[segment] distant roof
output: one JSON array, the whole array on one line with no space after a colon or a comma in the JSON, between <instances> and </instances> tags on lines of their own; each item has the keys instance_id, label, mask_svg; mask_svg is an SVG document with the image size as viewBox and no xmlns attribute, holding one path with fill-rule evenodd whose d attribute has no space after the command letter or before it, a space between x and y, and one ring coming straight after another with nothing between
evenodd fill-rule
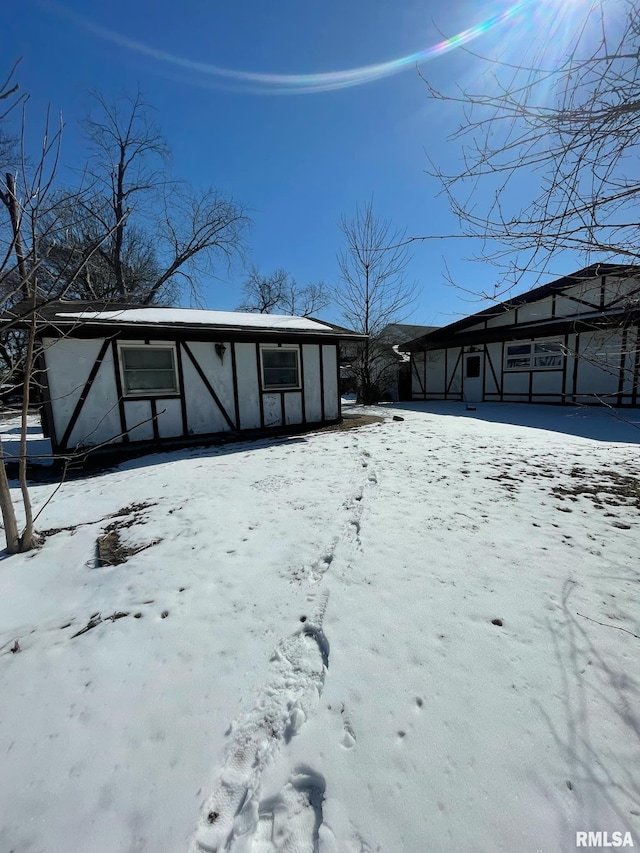
<instances>
[{"instance_id":1,"label":"distant roof","mask_svg":"<svg viewBox=\"0 0 640 853\"><path fill-rule=\"evenodd\" d=\"M362 338L357 333L323 321L297 316L165 307L154 307L65 300L56 300L40 304L36 310L39 322L54 326L70 326L80 323L91 326L148 327L167 329L201 329L225 331L258 331L318 334L345 337ZM0 318L5 321L25 320L32 315L33 308L30 304L23 302L13 307Z\"/></svg>"},{"instance_id":2,"label":"distant roof","mask_svg":"<svg viewBox=\"0 0 640 853\"><path fill-rule=\"evenodd\" d=\"M640 266L602 263L596 263L578 271L491 306L481 311L419 336L406 343L409 350L420 349L423 343L447 339L451 333L455 333L475 324L480 320L501 315L517 306L537 301L545 297L565 290L581 282L595 278L602 275L616 275L628 278L635 276L640 277Z\"/></svg>"},{"instance_id":3,"label":"distant roof","mask_svg":"<svg viewBox=\"0 0 640 853\"><path fill-rule=\"evenodd\" d=\"M330 326L302 317L282 315L161 307L147 307L119 310L93 311L56 311L54 317L99 322L114 322L126 324L201 325L220 327L242 327L312 331L331 331Z\"/></svg>"},{"instance_id":4,"label":"distant roof","mask_svg":"<svg viewBox=\"0 0 640 853\"><path fill-rule=\"evenodd\" d=\"M410 341L418 337L432 332L439 328L438 326L431 326L407 324L390 324L381 331L381 336L388 340L391 344L397 346L402 349L401 345Z\"/></svg>"}]
</instances>

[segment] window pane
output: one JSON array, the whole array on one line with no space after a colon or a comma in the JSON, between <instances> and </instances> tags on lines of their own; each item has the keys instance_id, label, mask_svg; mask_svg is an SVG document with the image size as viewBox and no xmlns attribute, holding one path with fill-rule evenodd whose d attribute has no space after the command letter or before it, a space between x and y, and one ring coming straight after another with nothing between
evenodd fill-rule
<instances>
[{"instance_id":1,"label":"window pane","mask_svg":"<svg viewBox=\"0 0 640 853\"><path fill-rule=\"evenodd\" d=\"M525 357L506 358L506 369L525 368L529 368L531 365L531 360L529 356Z\"/></svg>"},{"instance_id":2,"label":"window pane","mask_svg":"<svg viewBox=\"0 0 640 853\"><path fill-rule=\"evenodd\" d=\"M139 347L125 347L121 349L123 384L125 393L143 392L176 393L178 390L173 351L172 347L159 347L141 346Z\"/></svg>"},{"instance_id":3,"label":"window pane","mask_svg":"<svg viewBox=\"0 0 640 853\"><path fill-rule=\"evenodd\" d=\"M287 349L262 349L263 383L265 388L295 388L299 386L298 351Z\"/></svg>"},{"instance_id":4,"label":"window pane","mask_svg":"<svg viewBox=\"0 0 640 853\"><path fill-rule=\"evenodd\" d=\"M543 342L541 343L535 343L535 353L562 353L562 344L555 342Z\"/></svg>"},{"instance_id":5,"label":"window pane","mask_svg":"<svg viewBox=\"0 0 640 853\"><path fill-rule=\"evenodd\" d=\"M524 354L529 355L531 350L531 343L525 344L513 344L507 346L507 353L509 356L513 355L517 355Z\"/></svg>"},{"instance_id":6,"label":"window pane","mask_svg":"<svg viewBox=\"0 0 640 853\"><path fill-rule=\"evenodd\" d=\"M176 391L175 374L173 370L141 370L139 371L125 371L125 391L132 391L161 390L166 391Z\"/></svg>"},{"instance_id":7,"label":"window pane","mask_svg":"<svg viewBox=\"0 0 640 853\"><path fill-rule=\"evenodd\" d=\"M156 349L150 347L129 349L122 349L123 361L125 369L173 369L173 355L172 350L168 348Z\"/></svg>"},{"instance_id":8,"label":"window pane","mask_svg":"<svg viewBox=\"0 0 640 853\"><path fill-rule=\"evenodd\" d=\"M536 367L544 368L545 367L553 367L562 365L562 355L545 355L536 356L534 362Z\"/></svg>"},{"instance_id":9,"label":"window pane","mask_svg":"<svg viewBox=\"0 0 640 853\"><path fill-rule=\"evenodd\" d=\"M478 378L480 375L480 356L468 356L466 362L466 374L467 378Z\"/></svg>"},{"instance_id":10,"label":"window pane","mask_svg":"<svg viewBox=\"0 0 640 853\"><path fill-rule=\"evenodd\" d=\"M263 350L263 363L266 368L288 368L297 369L297 352L292 350Z\"/></svg>"}]
</instances>

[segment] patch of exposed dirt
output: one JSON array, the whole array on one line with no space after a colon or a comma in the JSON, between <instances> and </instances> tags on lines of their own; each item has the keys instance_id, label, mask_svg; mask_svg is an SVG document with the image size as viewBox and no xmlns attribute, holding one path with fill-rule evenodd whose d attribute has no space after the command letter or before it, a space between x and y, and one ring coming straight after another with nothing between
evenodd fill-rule
<instances>
[{"instance_id":1,"label":"patch of exposed dirt","mask_svg":"<svg viewBox=\"0 0 640 853\"><path fill-rule=\"evenodd\" d=\"M581 468L573 468L569 475L576 480L575 484L553 486L551 490L552 494L562 500L566 498L573 501L577 501L579 496L584 496L592 500L595 506L601 508L608 506L632 506L640 509L640 479L633 476L612 471L601 471L589 472Z\"/></svg>"},{"instance_id":2,"label":"patch of exposed dirt","mask_svg":"<svg viewBox=\"0 0 640 853\"><path fill-rule=\"evenodd\" d=\"M349 416L343 418L342 422L310 430L314 432L329 431L342 431L356 428L380 422L384 422L385 418L379 416L367 415L358 415L353 417Z\"/></svg>"}]
</instances>

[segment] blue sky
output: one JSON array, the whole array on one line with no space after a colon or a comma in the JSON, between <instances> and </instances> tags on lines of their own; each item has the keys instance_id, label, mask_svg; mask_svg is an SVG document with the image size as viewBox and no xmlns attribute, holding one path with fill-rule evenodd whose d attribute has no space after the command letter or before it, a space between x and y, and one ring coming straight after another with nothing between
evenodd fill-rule
<instances>
[{"instance_id":1,"label":"blue sky","mask_svg":"<svg viewBox=\"0 0 640 853\"><path fill-rule=\"evenodd\" d=\"M37 128L48 105L64 114L65 126L61 173L83 161L78 125L88 106L87 89L98 89L108 96L140 88L157 111L157 120L173 153L172 172L196 185L215 185L249 206L253 220L248 257L265 272L284 266L301 284L321 279L337 284L338 218L373 196L376 211L413 235L459 234L459 228L428 169L427 154L441 166L457 168L460 148L446 139L462 120L458 108L429 101L413 61L402 72L361 85L322 92L277 95L263 83L248 84L210 72L205 66L277 75L296 75L345 70L388 61L432 48L467 28L478 27L472 49L489 55L508 40L518 45L531 38L542 5L547 13L554 0L530 0L514 12L514 2L396 0L392 3L369 0L327 0L323 3L190 0L178 4L164 0L113 0L109 4L85 0L22 0L3 15L3 56L23 56L17 79L30 96L28 111L30 128ZM408 276L418 284L419 296L407 322L442 325L483 306L446 282L447 268L465 289L490 290L499 275L491 265L463 261L480 248L467 240L415 242ZM460 49L437 52L420 67L437 86L475 84L481 67ZM243 272L238 268L228 280L204 283L206 307L232 310L239 302ZM514 14L490 28L481 24L510 11Z\"/></svg>"}]
</instances>

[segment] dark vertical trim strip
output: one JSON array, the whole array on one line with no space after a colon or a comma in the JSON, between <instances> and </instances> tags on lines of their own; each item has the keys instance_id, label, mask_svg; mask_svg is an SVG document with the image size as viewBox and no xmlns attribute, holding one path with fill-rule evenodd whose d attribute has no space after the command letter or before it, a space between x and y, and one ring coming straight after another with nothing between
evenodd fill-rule
<instances>
[{"instance_id":1,"label":"dark vertical trim strip","mask_svg":"<svg viewBox=\"0 0 640 853\"><path fill-rule=\"evenodd\" d=\"M640 325L636 325L635 348L635 352L633 374L632 399L632 405L636 406L638 401L640 365Z\"/></svg>"},{"instance_id":2,"label":"dark vertical trim strip","mask_svg":"<svg viewBox=\"0 0 640 853\"><path fill-rule=\"evenodd\" d=\"M66 449L71 435L76 424L85 402L94 382L111 342L109 339L105 339L102 345L92 367L72 413L60 442L60 447Z\"/></svg>"},{"instance_id":3,"label":"dark vertical trim strip","mask_svg":"<svg viewBox=\"0 0 640 853\"><path fill-rule=\"evenodd\" d=\"M284 426L286 425L285 414L285 406L284 393L282 390L280 393L281 416L281 425Z\"/></svg>"},{"instance_id":4,"label":"dark vertical trim strip","mask_svg":"<svg viewBox=\"0 0 640 853\"><path fill-rule=\"evenodd\" d=\"M336 379L337 383L337 390L338 412L338 418L342 419L341 391L340 386L340 361L339 356L340 352L339 347L339 343L335 344L336 362L336 369L337 375Z\"/></svg>"},{"instance_id":5,"label":"dark vertical trim strip","mask_svg":"<svg viewBox=\"0 0 640 853\"><path fill-rule=\"evenodd\" d=\"M323 352L323 348L322 344L318 344L319 356L319 369L320 391L321 413L321 420L324 421L325 419L324 388L324 375Z\"/></svg>"},{"instance_id":6,"label":"dark vertical trim strip","mask_svg":"<svg viewBox=\"0 0 640 853\"><path fill-rule=\"evenodd\" d=\"M304 358L303 354L304 344L301 344L299 348L300 367L301 385L301 409L302 423L306 425L306 409L305 386Z\"/></svg>"},{"instance_id":7,"label":"dark vertical trim strip","mask_svg":"<svg viewBox=\"0 0 640 853\"><path fill-rule=\"evenodd\" d=\"M461 347L456 361L454 365L452 373L448 383L445 387L445 399L450 390L451 385L455 376L456 371L460 363L463 356L464 349L465 348ZM461 383L462 391L462 395L464 398L464 375L465 371L462 369Z\"/></svg>"},{"instance_id":8,"label":"dark vertical trim strip","mask_svg":"<svg viewBox=\"0 0 640 853\"><path fill-rule=\"evenodd\" d=\"M238 381L237 372L236 351L235 342L231 341L230 345L231 347L232 373L233 390L234 400L234 406L236 429L240 430L240 417L239 402Z\"/></svg>"},{"instance_id":9,"label":"dark vertical trim strip","mask_svg":"<svg viewBox=\"0 0 640 853\"><path fill-rule=\"evenodd\" d=\"M600 309L604 311L605 305L605 297L606 277L604 274L601 278L600 291Z\"/></svg>"},{"instance_id":10,"label":"dark vertical trim strip","mask_svg":"<svg viewBox=\"0 0 640 853\"><path fill-rule=\"evenodd\" d=\"M556 319L556 295L555 292L552 296L552 310L551 315L552 319Z\"/></svg>"},{"instance_id":11,"label":"dark vertical trim strip","mask_svg":"<svg viewBox=\"0 0 640 853\"><path fill-rule=\"evenodd\" d=\"M449 386L448 369L448 347L445 347L445 365L444 388L444 398L446 401ZM462 382L462 394L464 398L464 386Z\"/></svg>"},{"instance_id":12,"label":"dark vertical trim strip","mask_svg":"<svg viewBox=\"0 0 640 853\"><path fill-rule=\"evenodd\" d=\"M491 358L487 345L485 345L485 352L487 359L488 363L490 367L494 382L495 383L496 393L499 393L500 386L498 380Z\"/></svg>"},{"instance_id":13,"label":"dark vertical trim strip","mask_svg":"<svg viewBox=\"0 0 640 853\"><path fill-rule=\"evenodd\" d=\"M534 371L530 369L529 373L528 400L529 404L530 403L532 402L533 384L533 379Z\"/></svg>"},{"instance_id":14,"label":"dark vertical trim strip","mask_svg":"<svg viewBox=\"0 0 640 853\"><path fill-rule=\"evenodd\" d=\"M617 400L617 405L622 406L622 399L624 388L625 367L627 352L627 344L628 332L627 328L624 328L622 334L621 350L618 381Z\"/></svg>"},{"instance_id":15,"label":"dark vertical trim strip","mask_svg":"<svg viewBox=\"0 0 640 853\"><path fill-rule=\"evenodd\" d=\"M118 404L121 428L122 439L123 443L128 443L130 439L127 428L122 384L117 346L115 339L112 342L112 354L114 366L114 371L118 400Z\"/></svg>"},{"instance_id":16,"label":"dark vertical trim strip","mask_svg":"<svg viewBox=\"0 0 640 853\"><path fill-rule=\"evenodd\" d=\"M427 354L426 349L423 354L424 354L424 382L423 386L425 398L426 400L427 390Z\"/></svg>"},{"instance_id":17,"label":"dark vertical trim strip","mask_svg":"<svg viewBox=\"0 0 640 853\"><path fill-rule=\"evenodd\" d=\"M260 417L260 425L261 429L265 429L264 408L263 392L264 394L262 379L262 375L260 359L260 352L259 343L255 342L256 365L258 380L258 393Z\"/></svg>"},{"instance_id":18,"label":"dark vertical trim strip","mask_svg":"<svg viewBox=\"0 0 640 853\"><path fill-rule=\"evenodd\" d=\"M486 343L483 347L483 356L482 371L482 401L486 400L485 399L486 381L487 359L487 348Z\"/></svg>"},{"instance_id":19,"label":"dark vertical trim strip","mask_svg":"<svg viewBox=\"0 0 640 853\"><path fill-rule=\"evenodd\" d=\"M159 442L160 438L158 421L157 402L155 398L150 398L151 408L151 412L153 432L154 441Z\"/></svg>"},{"instance_id":20,"label":"dark vertical trim strip","mask_svg":"<svg viewBox=\"0 0 640 853\"><path fill-rule=\"evenodd\" d=\"M572 392L573 402L576 403L577 391L578 370L579 358L579 353L580 337L579 333L576 333L575 340L574 360L572 382Z\"/></svg>"},{"instance_id":21,"label":"dark vertical trim strip","mask_svg":"<svg viewBox=\"0 0 640 853\"><path fill-rule=\"evenodd\" d=\"M48 378L48 373L46 365L46 359L42 341L39 341L40 350L37 359L39 374L39 380L41 387L42 403L44 410L46 421L47 429L46 433L51 442L53 454L57 451L59 447L56 434L53 408L51 400L51 393Z\"/></svg>"},{"instance_id":22,"label":"dark vertical trim strip","mask_svg":"<svg viewBox=\"0 0 640 853\"><path fill-rule=\"evenodd\" d=\"M202 369L200 365L191 351L185 340L182 344L186 353L206 388L218 407L230 429L233 430L235 429L234 425L226 410L222 404L211 384Z\"/></svg>"},{"instance_id":23,"label":"dark vertical trim strip","mask_svg":"<svg viewBox=\"0 0 640 853\"><path fill-rule=\"evenodd\" d=\"M504 377L505 371L504 367L505 363L505 343L504 339L501 343L501 357L500 380L499 391L500 397L500 401L503 402L504 400Z\"/></svg>"},{"instance_id":24,"label":"dark vertical trim strip","mask_svg":"<svg viewBox=\"0 0 640 853\"><path fill-rule=\"evenodd\" d=\"M184 380L183 364L182 359L182 345L178 340L176 343L176 349L178 376L181 393L180 394L182 425L182 433L183 437L187 437L189 433L186 399L186 388Z\"/></svg>"},{"instance_id":25,"label":"dark vertical trim strip","mask_svg":"<svg viewBox=\"0 0 640 853\"><path fill-rule=\"evenodd\" d=\"M416 378L421 389L423 394L426 394L426 386L422 382L418 369L416 365L413 352L412 354L411 352L410 357L411 375L415 374ZM425 360L426 365L426 352L423 352L422 354Z\"/></svg>"},{"instance_id":26,"label":"dark vertical trim strip","mask_svg":"<svg viewBox=\"0 0 640 853\"><path fill-rule=\"evenodd\" d=\"M564 338L564 342L563 346L564 350L563 356L562 379L562 386L561 390L563 398L563 400L567 397L567 389L566 385L567 379L567 361L569 348L568 337L568 333L565 333Z\"/></svg>"}]
</instances>

